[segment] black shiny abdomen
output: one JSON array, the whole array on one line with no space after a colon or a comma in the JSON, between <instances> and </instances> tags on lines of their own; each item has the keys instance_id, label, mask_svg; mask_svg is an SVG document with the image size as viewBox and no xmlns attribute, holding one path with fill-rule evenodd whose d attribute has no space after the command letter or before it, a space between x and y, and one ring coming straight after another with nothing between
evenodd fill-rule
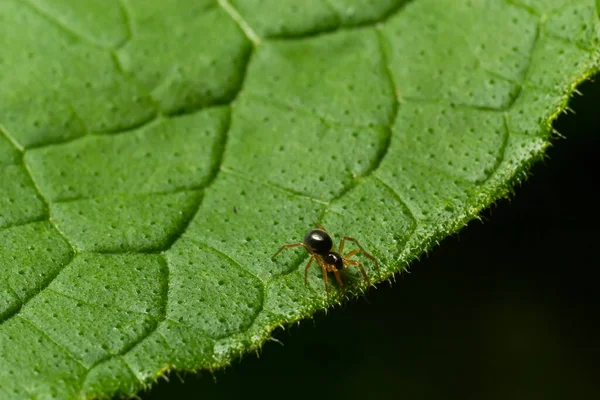
<instances>
[{"instance_id":1,"label":"black shiny abdomen","mask_svg":"<svg viewBox=\"0 0 600 400\"><path fill-rule=\"evenodd\" d=\"M332 248L333 244L332 240L328 233L324 231L319 229L309 231L304 238L304 244L311 249L310 250L319 255L324 256L328 255Z\"/></svg>"},{"instance_id":2,"label":"black shiny abdomen","mask_svg":"<svg viewBox=\"0 0 600 400\"><path fill-rule=\"evenodd\" d=\"M333 252L331 252L326 255L323 259L326 264L334 265L336 269L340 270L344 268L344 265L342 257L337 253Z\"/></svg>"}]
</instances>

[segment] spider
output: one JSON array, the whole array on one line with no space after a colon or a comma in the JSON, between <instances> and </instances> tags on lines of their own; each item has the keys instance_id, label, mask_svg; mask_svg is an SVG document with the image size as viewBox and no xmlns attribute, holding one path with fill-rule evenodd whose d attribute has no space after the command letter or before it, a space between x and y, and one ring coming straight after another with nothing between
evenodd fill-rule
<instances>
[{"instance_id":1,"label":"spider","mask_svg":"<svg viewBox=\"0 0 600 400\"><path fill-rule=\"evenodd\" d=\"M322 270L327 297L329 300L328 281L327 272L333 272L340 288L344 291L344 286L340 276L339 271L343 269L348 265L353 265L358 267L367 283L370 287L370 280L360 262L349 259L355 255L362 252L366 257L375 262L378 275L381 277L377 259L363 249L357 240L351 237L343 237L340 242L339 248L337 252L334 251L333 242L327 230L316 222L314 225L319 229L313 229L306 233L302 243L284 244L272 257L273 259L285 249L294 247L303 246L311 255L311 256L305 268L305 286L307 283L307 273L314 259L319 264ZM345 241L353 241L358 247L358 249L353 250L344 256L343 251Z\"/></svg>"}]
</instances>

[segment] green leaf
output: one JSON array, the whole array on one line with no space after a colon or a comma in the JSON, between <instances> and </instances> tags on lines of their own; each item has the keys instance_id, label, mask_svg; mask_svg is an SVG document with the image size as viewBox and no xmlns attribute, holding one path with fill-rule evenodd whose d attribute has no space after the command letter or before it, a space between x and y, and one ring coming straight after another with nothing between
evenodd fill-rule
<instances>
[{"instance_id":1,"label":"green leaf","mask_svg":"<svg viewBox=\"0 0 600 400\"><path fill-rule=\"evenodd\" d=\"M273 262L270 257L282 244L299 242L314 221L324 224L337 240L352 235L381 261L382 279L390 278L440 239L462 227L482 209L509 192L548 145L552 120L563 110L575 86L599 69L600 27L595 1L527 0L466 2L423 0L344 0L283 2L279 0L87 0L5 0L0 3L0 124L0 367L0 398L83 398L133 394L168 370L212 369L229 364L233 358L259 347L273 331L343 300L344 293L330 283L331 299L326 298L321 272L314 265L304 286L304 267L308 258L304 249L288 249ZM367 288L357 269L344 273L348 296ZM359 255L372 281L380 281L370 260Z\"/></svg>"}]
</instances>

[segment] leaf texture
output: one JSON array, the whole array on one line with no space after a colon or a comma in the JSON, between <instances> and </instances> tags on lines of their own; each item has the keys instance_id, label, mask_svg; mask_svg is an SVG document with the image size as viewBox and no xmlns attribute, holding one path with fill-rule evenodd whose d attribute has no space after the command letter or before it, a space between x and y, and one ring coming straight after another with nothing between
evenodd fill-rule
<instances>
[{"instance_id":1,"label":"leaf texture","mask_svg":"<svg viewBox=\"0 0 600 400\"><path fill-rule=\"evenodd\" d=\"M575 86L599 69L599 31L597 4L592 0L497 0L456 2L448 0L299 0L291 3L277 0L5 0L0 3L0 132L0 397L59 399L132 395L169 369L192 370L217 368L262 344L274 328L302 319L344 298L333 284L331 301L326 298L321 273L314 267L304 287L304 267L308 258L302 249L288 250L273 262L270 256L284 243L299 242L313 221L322 222L338 241L343 236L355 237L382 262L382 279L386 279L511 190L548 145L552 120L564 109ZM352 293L366 289L357 270L344 276ZM361 258L374 282L380 280L368 259Z\"/></svg>"}]
</instances>

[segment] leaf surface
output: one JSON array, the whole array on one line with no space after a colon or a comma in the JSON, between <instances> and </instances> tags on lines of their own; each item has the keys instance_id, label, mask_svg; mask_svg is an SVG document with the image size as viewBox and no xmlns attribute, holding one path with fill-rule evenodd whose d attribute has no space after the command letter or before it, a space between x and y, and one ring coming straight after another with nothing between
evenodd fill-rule
<instances>
[{"instance_id":1,"label":"leaf surface","mask_svg":"<svg viewBox=\"0 0 600 400\"><path fill-rule=\"evenodd\" d=\"M0 265L0 393L2 398L83 398L133 394L169 369L191 370L216 368L261 345L274 328L294 322L343 299L340 289L331 283L331 300L326 298L321 272L313 266L306 287L303 274L308 257L303 249L287 250L273 262L270 257L282 244L299 242L314 220L324 224L338 242L342 236L354 237L381 261L381 279L368 259L359 255L373 282L391 277L439 240L463 226L483 208L509 192L548 145L551 122L564 107L575 86L599 69L599 25L595 1L530 0L465 2L422 0L299 0L293 3L276 0L110 0L5 0L0 3L0 84ZM350 269L343 275L350 294L367 288L358 270Z\"/></svg>"}]
</instances>

